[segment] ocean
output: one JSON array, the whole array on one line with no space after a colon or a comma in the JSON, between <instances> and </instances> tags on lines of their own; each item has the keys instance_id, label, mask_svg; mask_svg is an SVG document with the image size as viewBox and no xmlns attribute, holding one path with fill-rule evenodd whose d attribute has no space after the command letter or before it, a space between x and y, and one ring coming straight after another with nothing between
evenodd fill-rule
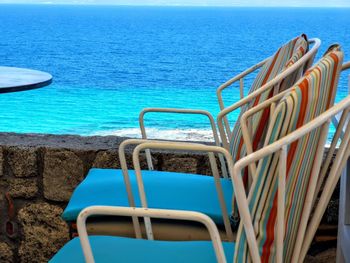
<instances>
[{"instance_id":1,"label":"ocean","mask_svg":"<svg viewBox=\"0 0 350 263\"><path fill-rule=\"evenodd\" d=\"M308 8L230 8L198 7L148 7L49 5L0 5L0 65L30 68L50 72L54 78L53 84L42 89L0 95L0 132L96 135L112 135L139 137L138 114L144 107L168 107L201 109L208 110L215 116L219 111L215 90L219 85L240 72L269 56L282 44L301 33L320 38L323 42L316 58L321 56L330 44L337 42L343 46L346 60L350 58L350 9ZM168 138L210 140L211 134L206 118L188 115L150 114L145 118L150 138ZM336 101L342 99L348 92L347 83L348 77L343 73ZM239 99L239 90L233 88L225 93L225 100L227 105ZM251 82L248 78L246 82L246 92ZM238 113L229 117L234 122Z\"/></svg>"}]
</instances>

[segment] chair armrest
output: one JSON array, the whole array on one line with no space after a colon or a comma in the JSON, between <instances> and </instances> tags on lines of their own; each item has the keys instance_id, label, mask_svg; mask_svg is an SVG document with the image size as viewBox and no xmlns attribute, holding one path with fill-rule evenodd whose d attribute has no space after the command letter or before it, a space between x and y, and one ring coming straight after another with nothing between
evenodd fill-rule
<instances>
[{"instance_id":1,"label":"chair armrest","mask_svg":"<svg viewBox=\"0 0 350 263\"><path fill-rule=\"evenodd\" d=\"M214 119L210 112L204 110L192 109L186 109L166 108L144 108L139 115L139 123L141 131L142 137L143 139L147 139L146 131L144 121L144 116L148 113L164 113L183 114L201 115L208 118L213 134L215 144L218 146L220 145L220 141L219 138Z\"/></svg>"},{"instance_id":2,"label":"chair armrest","mask_svg":"<svg viewBox=\"0 0 350 263\"><path fill-rule=\"evenodd\" d=\"M208 216L198 212L174 210L154 209L127 207L96 206L90 206L81 211L77 219L77 226L81 244L86 262L93 263L94 259L91 247L90 245L86 228L86 220L89 216L96 215L110 215L140 217L150 217L164 219L184 220L202 223L207 229L212 241L217 261L221 263L226 263L226 259L218 230L215 224Z\"/></svg>"},{"instance_id":3,"label":"chair armrest","mask_svg":"<svg viewBox=\"0 0 350 263\"><path fill-rule=\"evenodd\" d=\"M124 177L124 181L128 193L128 197L129 205L135 207L135 203L134 198L132 194L130 179L128 174L128 170L125 153L125 148L130 145L137 145L143 143L148 142L151 140L143 139L128 139L124 141L119 145L118 154L123 176ZM154 140L154 142L161 142L163 141L158 141Z\"/></svg>"},{"instance_id":4,"label":"chair armrest","mask_svg":"<svg viewBox=\"0 0 350 263\"><path fill-rule=\"evenodd\" d=\"M277 84L284 78L286 77L286 76L285 72L289 73L290 74L291 73L286 71L282 73L280 75L253 92L241 100L235 103L230 106L219 112L217 119L218 126L221 139L224 147L227 149L229 148L229 144L228 137L231 134L230 127L225 127L226 123L225 119L227 119L227 115L252 101L258 96L262 94L264 92L271 89ZM274 98L277 96L281 97L280 94L281 94L285 95L286 91L283 92L278 94L273 97ZM254 108L258 107L260 104L254 107Z\"/></svg>"},{"instance_id":5,"label":"chair armrest","mask_svg":"<svg viewBox=\"0 0 350 263\"><path fill-rule=\"evenodd\" d=\"M130 145L137 145L145 142L149 142L149 140L141 139L129 139L122 142L119 147L118 152L120 162L124 181L128 197L128 202L131 207L135 207L135 198L134 198L131 186L130 178L128 173L128 169L125 154L125 148ZM142 236L141 231L140 224L137 217L132 217L133 224L136 238L141 238ZM163 142L161 141L153 141L156 142ZM173 142L168 142L171 143Z\"/></svg>"},{"instance_id":6,"label":"chair armrest","mask_svg":"<svg viewBox=\"0 0 350 263\"><path fill-rule=\"evenodd\" d=\"M232 159L231 155L224 148L216 146L210 146L196 143L174 142L159 142L149 141L144 143L140 144L134 149L133 156L133 162L137 181L138 189L142 207L146 208L148 207L145 190L143 182L139 156L141 151L149 149L168 150L176 150L195 151L204 152L208 153L213 176L214 177L215 185L217 191L224 222L226 232L229 240L233 240L233 235L229 220L229 214L226 208L226 204L224 198L222 187L220 181L220 176L215 157L213 153L217 153L223 156L227 161ZM146 223L145 221L146 230L148 238L151 239L153 236L153 234L150 222Z\"/></svg>"},{"instance_id":7,"label":"chair armrest","mask_svg":"<svg viewBox=\"0 0 350 263\"><path fill-rule=\"evenodd\" d=\"M187 114L200 115L205 116L208 118L212 131L214 139L215 144L216 146L220 146L221 145L214 119L210 112L204 110L192 109L186 109L166 108L144 108L146 109L142 110L139 116L139 121L142 137L143 139L147 139L146 131L144 121L144 116L148 113L168 113ZM150 151L148 148L146 151L146 157L148 166L150 170L154 170ZM225 163L223 158L220 154L219 157L223 173L224 176L227 177L227 172Z\"/></svg>"},{"instance_id":8,"label":"chair armrest","mask_svg":"<svg viewBox=\"0 0 350 263\"><path fill-rule=\"evenodd\" d=\"M237 109L250 102L259 95L268 90L272 89L276 85L277 85L288 76L294 72L302 67L306 68L311 65L312 62L321 43L320 39L314 38L309 40L309 44L313 44L313 47L300 59L290 67L286 69L274 78L253 92L236 103L235 103L230 106L225 108L221 108L221 112L218 114L217 121L218 126L220 135L223 145L227 149L229 149L229 144L228 139L231 135L230 127L228 123L227 116L229 114L233 111Z\"/></svg>"},{"instance_id":9,"label":"chair armrest","mask_svg":"<svg viewBox=\"0 0 350 263\"><path fill-rule=\"evenodd\" d=\"M251 132L249 129L248 124L248 118L252 117L252 116L260 111L264 110L264 109L269 107L273 108L278 102L281 99L292 89L288 89L288 90L282 92L265 101L258 105L248 110L242 114L240 121L242 132L243 139L246 146L247 155L248 155L253 152Z\"/></svg>"},{"instance_id":10,"label":"chair armrest","mask_svg":"<svg viewBox=\"0 0 350 263\"><path fill-rule=\"evenodd\" d=\"M268 58L264 60L251 67L234 77L227 81L218 88L216 92L220 109L221 111L225 109L225 107L222 94L223 90L226 89L239 80L240 84L240 99L241 101L244 97L244 85L243 78L253 72L260 68L267 62L269 58ZM227 134L230 135L230 126L226 115L223 118L224 124L226 128Z\"/></svg>"},{"instance_id":11,"label":"chair armrest","mask_svg":"<svg viewBox=\"0 0 350 263\"><path fill-rule=\"evenodd\" d=\"M262 61L258 63L239 74L219 86L216 92L221 110L222 110L225 108L222 95L223 90L226 89L236 82L239 81L240 81L240 94L241 100L244 96L243 85L243 78L251 73L255 71L264 65L270 58L267 58Z\"/></svg>"}]
</instances>

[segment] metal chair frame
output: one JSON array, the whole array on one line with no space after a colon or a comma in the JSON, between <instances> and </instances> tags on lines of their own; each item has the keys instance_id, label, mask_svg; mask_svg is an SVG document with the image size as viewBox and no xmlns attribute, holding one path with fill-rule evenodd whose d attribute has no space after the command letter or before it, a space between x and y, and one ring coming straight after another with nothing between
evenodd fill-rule
<instances>
[{"instance_id":1,"label":"metal chair frame","mask_svg":"<svg viewBox=\"0 0 350 263\"><path fill-rule=\"evenodd\" d=\"M261 262L248 205L248 198L245 192L241 174L242 170L246 167L254 165L259 160L274 153L280 153L279 170L279 181L277 223L279 230L277 236L277 262L283 262L283 248L284 224L280 223L284 221L285 180L287 149L289 145L317 128L321 128L321 142L326 140L331 119L338 114L342 115L323 164L322 159L324 151L324 145L320 144L318 150L309 191L307 195L302 218L298 233L298 239L302 242L297 242L293 256L293 262L302 262L305 257L310 244L337 183L343 168L350 154L350 122L346 122L350 109L350 95L336 105L305 125L279 140L255 152L251 153L234 163L229 152L223 147L205 145L194 143L135 140L124 141L120 149L122 163L126 164L123 153L125 146L131 143L138 144L133 153L133 162L135 169L139 193L143 209L148 207L142 176L139 157L141 152L147 149L178 150L208 152L214 178L217 179L219 175L214 153L222 154L225 158L235 191L235 197L247 237L247 239L253 262ZM258 111L276 104L284 94L280 94L247 111L243 115L241 120L242 128L248 136L244 138L249 141L249 131L247 123L247 119ZM148 240L153 238L152 227L150 218L151 214L144 216ZM216 179L219 198L222 193L221 185ZM350 69L350 62L343 64L342 70ZM125 180L129 194L130 184L126 175ZM135 227L136 236L140 238L142 236L137 234L137 228ZM309 219L313 206L315 211ZM343 130L345 130L344 137L340 137ZM137 220L136 214L132 214L133 218ZM332 164L331 159L335 154L335 158ZM316 198L320 193L320 197L317 203ZM325 185L321 192L320 185ZM340 140L339 149L335 151ZM330 170L327 177L325 173ZM226 207L222 203L220 207Z\"/></svg>"},{"instance_id":2,"label":"metal chair frame","mask_svg":"<svg viewBox=\"0 0 350 263\"><path fill-rule=\"evenodd\" d=\"M222 142L220 141L214 119L211 113L205 110L191 109L161 108L146 108L142 110L139 116L139 122L142 138L147 140L147 136L144 118L147 113L162 113L185 114L201 115L207 117L213 133L214 142L216 146L222 146L227 149L229 149L229 139L232 133L230 124L227 117L229 114L252 101L261 94L277 86L287 77L302 67L306 68L310 67L321 43L320 39L314 38L308 41L312 46L310 50L300 59L294 64L281 73L275 78L245 97L244 96L244 78L262 67L271 57L267 58L237 75L218 87L216 92L220 109L221 110L218 116L217 121ZM228 107L225 106L222 94L224 90L225 90L237 83L239 80L240 86L240 100ZM146 150L146 158L149 170L154 170L150 150ZM227 178L227 169L222 155L219 155L223 177Z\"/></svg>"}]
</instances>

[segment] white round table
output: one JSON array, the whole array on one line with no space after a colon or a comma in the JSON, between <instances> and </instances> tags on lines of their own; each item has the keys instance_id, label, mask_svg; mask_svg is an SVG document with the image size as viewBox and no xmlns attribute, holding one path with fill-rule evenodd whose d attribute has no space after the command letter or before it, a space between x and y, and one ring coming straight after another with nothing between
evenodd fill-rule
<instances>
[{"instance_id":1,"label":"white round table","mask_svg":"<svg viewBox=\"0 0 350 263\"><path fill-rule=\"evenodd\" d=\"M22 68L10 67L6 67L0 66L0 93L7 93L14 92L23 91L40 88L49 85L52 81L52 75L48 73L40 71Z\"/></svg>"}]
</instances>

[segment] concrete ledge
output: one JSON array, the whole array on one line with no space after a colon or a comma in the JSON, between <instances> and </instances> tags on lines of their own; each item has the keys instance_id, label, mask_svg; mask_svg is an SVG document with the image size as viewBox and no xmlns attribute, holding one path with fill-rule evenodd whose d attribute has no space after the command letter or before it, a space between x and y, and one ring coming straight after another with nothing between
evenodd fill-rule
<instances>
[{"instance_id":1,"label":"concrete ledge","mask_svg":"<svg viewBox=\"0 0 350 263\"><path fill-rule=\"evenodd\" d=\"M33 147L37 148L39 147L54 148L63 148L79 150L101 150L112 149L119 145L126 138L114 136L90 136L68 135L35 134L2 133L0 133L0 145L7 146L29 147Z\"/></svg>"}]
</instances>

